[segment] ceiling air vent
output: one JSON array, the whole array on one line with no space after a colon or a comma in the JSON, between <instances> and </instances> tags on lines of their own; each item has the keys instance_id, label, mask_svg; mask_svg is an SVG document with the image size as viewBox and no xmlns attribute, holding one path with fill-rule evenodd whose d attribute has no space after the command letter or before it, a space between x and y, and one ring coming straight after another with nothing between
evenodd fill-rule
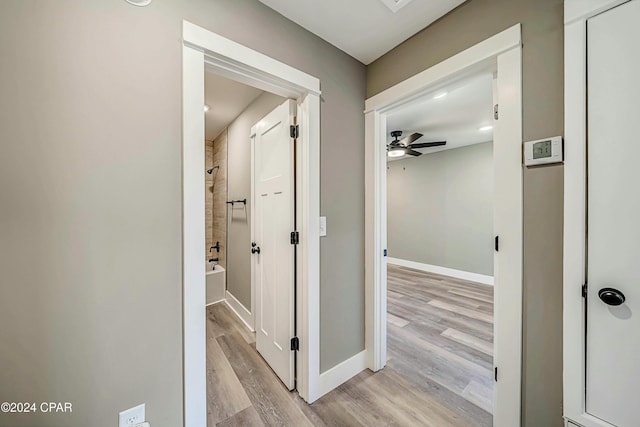
<instances>
[{"instance_id":1,"label":"ceiling air vent","mask_svg":"<svg viewBox=\"0 0 640 427\"><path fill-rule=\"evenodd\" d=\"M413 0L381 0L382 3L390 9L394 13L401 9L401 8L405 6Z\"/></svg>"}]
</instances>

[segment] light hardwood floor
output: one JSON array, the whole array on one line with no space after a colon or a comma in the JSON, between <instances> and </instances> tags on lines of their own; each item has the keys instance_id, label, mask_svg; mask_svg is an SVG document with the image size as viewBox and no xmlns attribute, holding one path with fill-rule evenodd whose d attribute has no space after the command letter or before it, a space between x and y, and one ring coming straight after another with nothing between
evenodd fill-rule
<instances>
[{"instance_id":1,"label":"light hardwood floor","mask_svg":"<svg viewBox=\"0 0 640 427\"><path fill-rule=\"evenodd\" d=\"M490 287L396 267L389 266L388 366L376 373L365 371L308 406L297 394L287 391L255 349L255 338L224 303L208 306L207 311L207 370L208 426L438 426L489 426L493 420L487 411L491 388L492 294Z\"/></svg>"},{"instance_id":2,"label":"light hardwood floor","mask_svg":"<svg viewBox=\"0 0 640 427\"><path fill-rule=\"evenodd\" d=\"M476 419L480 425L492 425L493 365L493 287L397 266L388 265L388 358L387 367L396 371L407 380L434 396L444 389L448 392L441 400L455 402L454 407L458 412L467 414ZM458 397L452 400L451 393Z\"/></svg>"}]
</instances>

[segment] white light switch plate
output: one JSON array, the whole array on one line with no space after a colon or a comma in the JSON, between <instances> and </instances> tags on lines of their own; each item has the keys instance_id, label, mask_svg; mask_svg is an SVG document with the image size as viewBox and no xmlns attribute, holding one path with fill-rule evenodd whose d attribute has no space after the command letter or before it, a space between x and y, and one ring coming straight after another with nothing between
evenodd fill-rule
<instances>
[{"instance_id":1,"label":"white light switch plate","mask_svg":"<svg viewBox=\"0 0 640 427\"><path fill-rule=\"evenodd\" d=\"M144 403L134 407L126 410L119 413L119 427L132 427L145 422L145 405Z\"/></svg>"},{"instance_id":2,"label":"white light switch plate","mask_svg":"<svg viewBox=\"0 0 640 427\"><path fill-rule=\"evenodd\" d=\"M322 216L320 217L319 226L319 233L320 237L323 237L327 235L326 222L326 217Z\"/></svg>"}]
</instances>

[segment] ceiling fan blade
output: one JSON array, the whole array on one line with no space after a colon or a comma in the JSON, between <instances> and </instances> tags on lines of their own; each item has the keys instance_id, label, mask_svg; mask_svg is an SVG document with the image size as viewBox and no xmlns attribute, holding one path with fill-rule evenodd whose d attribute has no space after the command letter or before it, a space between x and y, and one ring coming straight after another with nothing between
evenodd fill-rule
<instances>
[{"instance_id":1,"label":"ceiling fan blade","mask_svg":"<svg viewBox=\"0 0 640 427\"><path fill-rule=\"evenodd\" d=\"M405 154L408 155L415 156L419 156L423 154L423 153L413 150L409 148L408 147L405 151Z\"/></svg>"},{"instance_id":2,"label":"ceiling fan blade","mask_svg":"<svg viewBox=\"0 0 640 427\"><path fill-rule=\"evenodd\" d=\"M419 148L424 148L440 146L446 145L446 141L436 141L432 142L428 142L411 144L407 147L412 149Z\"/></svg>"},{"instance_id":3,"label":"ceiling fan blade","mask_svg":"<svg viewBox=\"0 0 640 427\"><path fill-rule=\"evenodd\" d=\"M406 137L399 141L401 145L407 146L411 144L413 142L422 137L423 135L419 133L413 133L413 134L407 137Z\"/></svg>"}]
</instances>

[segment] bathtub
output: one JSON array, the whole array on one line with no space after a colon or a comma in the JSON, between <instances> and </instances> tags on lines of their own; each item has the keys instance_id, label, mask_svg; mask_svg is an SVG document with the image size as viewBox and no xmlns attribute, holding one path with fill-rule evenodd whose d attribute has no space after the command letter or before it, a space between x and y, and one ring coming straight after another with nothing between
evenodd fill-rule
<instances>
[{"instance_id":1,"label":"bathtub","mask_svg":"<svg viewBox=\"0 0 640 427\"><path fill-rule=\"evenodd\" d=\"M225 299L226 281L226 273L224 268L220 265L215 265L215 270L207 270L206 275L206 303L207 305L219 302Z\"/></svg>"}]
</instances>

